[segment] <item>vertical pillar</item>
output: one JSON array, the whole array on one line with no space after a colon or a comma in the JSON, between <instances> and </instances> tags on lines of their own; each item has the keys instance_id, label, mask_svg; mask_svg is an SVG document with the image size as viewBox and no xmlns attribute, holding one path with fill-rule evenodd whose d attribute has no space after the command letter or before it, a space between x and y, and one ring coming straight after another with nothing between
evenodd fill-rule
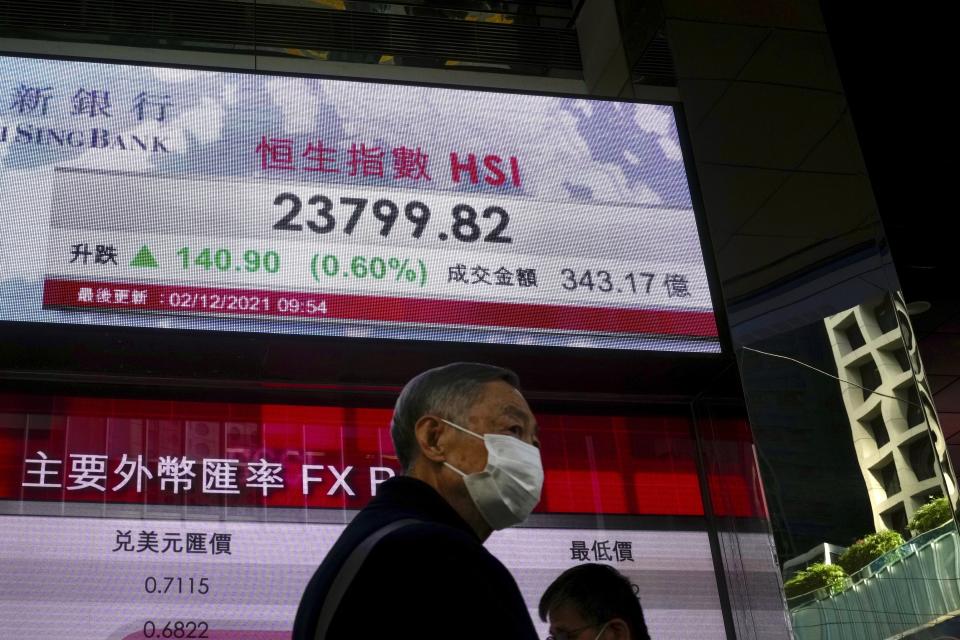
<instances>
[{"instance_id":1,"label":"vertical pillar","mask_svg":"<svg viewBox=\"0 0 960 640\"><path fill-rule=\"evenodd\" d=\"M632 78L623 36L617 0L580 0L576 26L580 47L584 79L589 95L606 97L633 98Z\"/></svg>"}]
</instances>

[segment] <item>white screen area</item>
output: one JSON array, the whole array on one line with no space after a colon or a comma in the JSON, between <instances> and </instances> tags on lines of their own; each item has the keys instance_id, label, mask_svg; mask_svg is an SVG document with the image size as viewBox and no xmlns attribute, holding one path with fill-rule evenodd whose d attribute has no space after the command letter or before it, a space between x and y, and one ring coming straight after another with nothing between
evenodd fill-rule
<instances>
[{"instance_id":1,"label":"white screen area","mask_svg":"<svg viewBox=\"0 0 960 640\"><path fill-rule=\"evenodd\" d=\"M7 638L73 638L81 640L164 638L164 628L186 628L184 636L213 639L282 640L290 637L294 616L306 584L344 526L165 520L131 520L2 516L4 546L0 551L0 609ZM725 634L708 538L705 532L613 531L515 528L494 534L486 546L512 571L542 638L547 635L547 625L538 620L536 606L546 587L571 563L571 541L617 540L631 545L632 559L614 565L638 587L651 637L658 640L721 639ZM186 553L187 534L204 537L204 552ZM385 593L404 586L400 576L394 584L384 584ZM400 626L399 635L408 637L415 630ZM145 542L154 533L157 544ZM371 601L371 614L376 614L376 603Z\"/></svg>"},{"instance_id":2,"label":"white screen area","mask_svg":"<svg viewBox=\"0 0 960 640\"><path fill-rule=\"evenodd\" d=\"M51 60L0 57L0 294L0 320L596 348L719 352L716 321L674 113L672 106L350 81Z\"/></svg>"}]
</instances>

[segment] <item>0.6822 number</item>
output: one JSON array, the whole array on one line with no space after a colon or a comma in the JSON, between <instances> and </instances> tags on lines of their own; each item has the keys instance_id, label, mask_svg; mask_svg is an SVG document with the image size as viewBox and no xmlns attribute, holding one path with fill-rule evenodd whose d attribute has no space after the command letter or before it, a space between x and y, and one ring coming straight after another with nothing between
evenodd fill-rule
<instances>
[{"instance_id":1,"label":"0.6822 number","mask_svg":"<svg viewBox=\"0 0 960 640\"><path fill-rule=\"evenodd\" d=\"M143 636L146 638L209 638L209 625L203 621L194 621L168 620L161 627L159 622L148 620L143 624Z\"/></svg>"},{"instance_id":2,"label":"0.6822 number","mask_svg":"<svg viewBox=\"0 0 960 640\"><path fill-rule=\"evenodd\" d=\"M503 235L509 223L509 213L499 206L489 206L480 213L468 204L462 203L454 206L451 211L452 223L449 229L451 236L460 242L471 243L480 240L490 243L513 243L512 237ZM316 234L331 233L337 226L337 218L333 215L334 203L328 196L317 194L307 200L308 205L317 207L315 211L316 219L306 219L306 227ZM285 192L278 195L272 203L276 206L289 207L287 211L272 227L277 230L302 232L304 225L297 221L303 205L301 198L293 193ZM384 237L389 236L400 215L400 206L392 200L384 198L374 201L370 209L372 216L381 223L379 234ZM420 238L424 232L431 217L431 211L427 204L419 201L409 201L403 207L403 217L412 224L411 237ZM349 217L340 230L347 235L352 234L370 201L364 198L341 197L338 203L349 208ZM484 235L477 218L497 220L495 226ZM448 237L446 231L441 231L438 237L442 240Z\"/></svg>"}]
</instances>

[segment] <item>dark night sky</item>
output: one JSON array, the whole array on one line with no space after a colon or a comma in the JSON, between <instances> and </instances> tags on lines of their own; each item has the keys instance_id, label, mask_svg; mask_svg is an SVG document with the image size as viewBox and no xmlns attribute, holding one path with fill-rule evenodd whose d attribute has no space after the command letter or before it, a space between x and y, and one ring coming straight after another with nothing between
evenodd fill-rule
<instances>
[{"instance_id":1,"label":"dark night sky","mask_svg":"<svg viewBox=\"0 0 960 640\"><path fill-rule=\"evenodd\" d=\"M896 4L889 5L823 0L821 6L883 222L907 300L943 298L949 288L952 299L958 298L956 281L952 276L960 271L955 265L956 248L946 226L959 226L951 220L956 216L955 136L956 118L953 78L958 74L947 64L957 56L948 50L956 46L960 34L947 32L953 22L926 5Z\"/></svg>"}]
</instances>

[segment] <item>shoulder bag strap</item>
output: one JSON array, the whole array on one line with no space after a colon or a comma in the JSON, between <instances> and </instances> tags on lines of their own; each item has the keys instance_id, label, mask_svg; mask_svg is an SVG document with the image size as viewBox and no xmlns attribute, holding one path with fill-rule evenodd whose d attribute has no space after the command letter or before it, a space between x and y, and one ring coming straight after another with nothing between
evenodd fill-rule
<instances>
[{"instance_id":1,"label":"shoulder bag strap","mask_svg":"<svg viewBox=\"0 0 960 640\"><path fill-rule=\"evenodd\" d=\"M420 523L418 519L402 519L390 523L379 529L369 536L351 552L332 583L320 612L315 634L315 640L325 640L327 632L335 614L347 590L369 554L380 540L389 534L408 525Z\"/></svg>"}]
</instances>

